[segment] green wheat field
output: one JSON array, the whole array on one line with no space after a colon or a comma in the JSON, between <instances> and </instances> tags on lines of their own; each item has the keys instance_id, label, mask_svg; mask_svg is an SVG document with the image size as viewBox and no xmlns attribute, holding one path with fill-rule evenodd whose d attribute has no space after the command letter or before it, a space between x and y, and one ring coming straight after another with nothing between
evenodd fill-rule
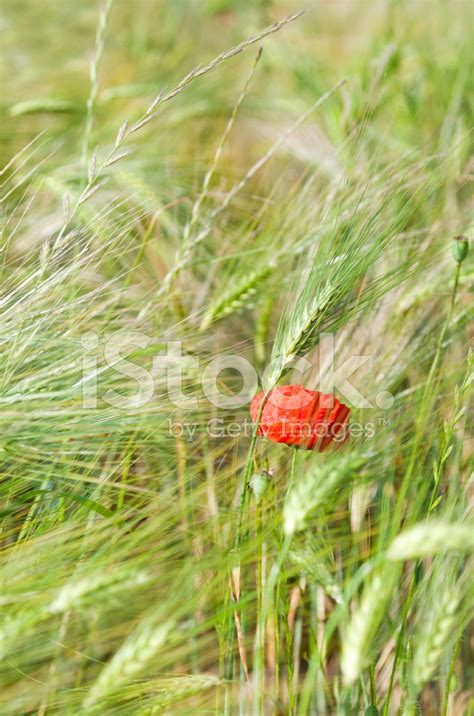
<instances>
[{"instance_id":1,"label":"green wheat field","mask_svg":"<svg viewBox=\"0 0 474 716\"><path fill-rule=\"evenodd\" d=\"M204 715L273 716L461 716L474 713L473 549L472 397L473 175L472 133L474 5L466 0L320 0L309 7L295 0L3 0L1 8L0 343L0 716ZM333 394L351 408L349 438L324 451L296 449L258 435L248 409L255 393L291 383Z\"/></svg>"}]
</instances>

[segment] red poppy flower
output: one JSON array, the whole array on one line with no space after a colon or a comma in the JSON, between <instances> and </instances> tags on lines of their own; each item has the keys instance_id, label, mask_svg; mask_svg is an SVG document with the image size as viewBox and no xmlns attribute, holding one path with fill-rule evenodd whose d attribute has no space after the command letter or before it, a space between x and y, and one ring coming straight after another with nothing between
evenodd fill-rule
<instances>
[{"instance_id":1,"label":"red poppy flower","mask_svg":"<svg viewBox=\"0 0 474 716\"><path fill-rule=\"evenodd\" d=\"M306 389L300 385L285 385L271 389L262 412L258 433L277 443L282 443L295 447L322 452L332 443L341 443L347 438L347 425L350 409L331 394L326 394ZM250 410L252 421L256 422L264 395L263 391L254 397L251 403Z\"/></svg>"}]
</instances>

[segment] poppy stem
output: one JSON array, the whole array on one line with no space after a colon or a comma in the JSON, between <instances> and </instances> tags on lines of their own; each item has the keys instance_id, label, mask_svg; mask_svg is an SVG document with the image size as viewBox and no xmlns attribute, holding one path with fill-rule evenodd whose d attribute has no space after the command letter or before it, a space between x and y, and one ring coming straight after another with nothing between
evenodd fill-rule
<instances>
[{"instance_id":1,"label":"poppy stem","mask_svg":"<svg viewBox=\"0 0 474 716\"><path fill-rule=\"evenodd\" d=\"M272 389L268 389L265 393L260 405L258 414L253 429L251 441L249 447L246 464L242 477L237 523L234 547L235 551L239 549L241 542L241 537L246 498L248 491L248 485L251 475L253 469L254 455L257 440L258 430L265 405Z\"/></svg>"},{"instance_id":2,"label":"poppy stem","mask_svg":"<svg viewBox=\"0 0 474 716\"><path fill-rule=\"evenodd\" d=\"M294 482L294 478L297 459L298 455L298 451L294 448L292 456L290 473L290 477L287 488L286 495L290 492Z\"/></svg>"},{"instance_id":3,"label":"poppy stem","mask_svg":"<svg viewBox=\"0 0 474 716\"><path fill-rule=\"evenodd\" d=\"M242 539L242 529L248 492L248 486L253 468L255 449L257 440L258 430L265 405L272 388L268 388L264 394L254 426L251 440L248 451L246 463L242 476L234 546L235 553L239 553ZM226 690L225 714L230 713L230 696L229 689L232 687L230 683L233 677L233 656L234 634L234 624L233 611L229 610L226 633L226 645L225 649L226 653L225 664L225 678L228 683ZM232 593L229 598L232 602ZM240 566L240 554L238 560Z\"/></svg>"}]
</instances>

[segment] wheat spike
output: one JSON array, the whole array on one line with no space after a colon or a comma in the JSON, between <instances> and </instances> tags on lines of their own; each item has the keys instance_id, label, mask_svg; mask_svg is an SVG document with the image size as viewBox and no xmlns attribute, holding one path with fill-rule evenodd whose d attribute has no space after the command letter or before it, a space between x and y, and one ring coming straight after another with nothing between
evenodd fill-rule
<instances>
[{"instance_id":1,"label":"wheat spike","mask_svg":"<svg viewBox=\"0 0 474 716\"><path fill-rule=\"evenodd\" d=\"M212 323L222 318L243 308L256 295L258 286L265 281L272 272L274 268L272 264L248 273L230 290L226 292L216 304L210 306L203 319L201 325L201 330L205 330Z\"/></svg>"},{"instance_id":2,"label":"wheat spike","mask_svg":"<svg viewBox=\"0 0 474 716\"><path fill-rule=\"evenodd\" d=\"M300 546L296 545L292 548L289 554L289 558L291 562L300 568L301 572L309 581L321 586L324 591L333 599L338 603L342 603L343 599L343 595L341 587L333 575L330 568L318 551L315 540L310 540L305 544Z\"/></svg>"},{"instance_id":3,"label":"wheat spike","mask_svg":"<svg viewBox=\"0 0 474 716\"><path fill-rule=\"evenodd\" d=\"M430 604L430 609L425 611L424 619L414 637L415 648L412 667L412 681L415 692L419 693L423 686L431 680L439 666L443 654L449 643L452 636L456 634L456 625L458 621L458 608L460 601L460 592L456 586L449 586L441 594L437 593L436 598Z\"/></svg>"},{"instance_id":4,"label":"wheat spike","mask_svg":"<svg viewBox=\"0 0 474 716\"><path fill-rule=\"evenodd\" d=\"M103 669L91 689L84 703L84 708L90 708L110 695L143 672L152 659L163 646L175 625L174 620L169 620L161 624L154 624L149 620L136 629L115 653L111 660Z\"/></svg>"},{"instance_id":5,"label":"wheat spike","mask_svg":"<svg viewBox=\"0 0 474 716\"><path fill-rule=\"evenodd\" d=\"M471 521L463 523L450 523L446 521L432 519L420 523L399 534L394 540L388 549L387 556L389 560L401 560L421 558L450 550L459 551L474 551L474 526Z\"/></svg>"},{"instance_id":6,"label":"wheat spike","mask_svg":"<svg viewBox=\"0 0 474 716\"><path fill-rule=\"evenodd\" d=\"M306 528L309 519L314 511L323 506L332 498L339 488L364 462L363 458L349 453L336 461L318 465L307 473L304 477L297 481L288 494L283 509L284 530L287 535L291 535Z\"/></svg>"},{"instance_id":7,"label":"wheat spike","mask_svg":"<svg viewBox=\"0 0 474 716\"><path fill-rule=\"evenodd\" d=\"M352 685L357 679L370 660L373 642L385 613L394 588L396 577L396 570L385 568L374 574L366 584L360 602L356 607L344 636L341 659L341 669L346 685Z\"/></svg>"}]
</instances>

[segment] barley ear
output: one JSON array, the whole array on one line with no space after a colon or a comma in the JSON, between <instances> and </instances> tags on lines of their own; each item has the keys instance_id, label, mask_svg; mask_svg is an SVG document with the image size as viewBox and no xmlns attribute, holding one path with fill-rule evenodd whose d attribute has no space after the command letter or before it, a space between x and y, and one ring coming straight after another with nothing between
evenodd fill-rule
<instances>
[{"instance_id":1,"label":"barley ear","mask_svg":"<svg viewBox=\"0 0 474 716\"><path fill-rule=\"evenodd\" d=\"M386 566L372 576L366 584L360 601L356 606L348 626L344 634L341 661L341 668L345 684L350 687L357 679L370 662L374 640L385 615L394 590L398 570L391 569Z\"/></svg>"},{"instance_id":2,"label":"barley ear","mask_svg":"<svg viewBox=\"0 0 474 716\"><path fill-rule=\"evenodd\" d=\"M91 708L108 697L142 673L163 646L174 627L174 621L169 620L161 624L154 624L147 622L136 629L115 653L111 660L105 666L92 686L84 704L84 708Z\"/></svg>"},{"instance_id":3,"label":"barley ear","mask_svg":"<svg viewBox=\"0 0 474 716\"><path fill-rule=\"evenodd\" d=\"M467 552L474 550L474 525L472 520L461 523L451 523L446 521L433 519L421 522L399 534L394 540L387 551L387 558L393 561L421 558L452 550L454 551Z\"/></svg>"},{"instance_id":4,"label":"barley ear","mask_svg":"<svg viewBox=\"0 0 474 716\"><path fill-rule=\"evenodd\" d=\"M424 686L432 679L440 665L443 656L452 638L457 632L456 626L458 622L458 610L461 599L460 589L455 585L447 587L430 602L429 609L425 609L422 620L413 640L415 647L412 665L411 681L414 695L418 694Z\"/></svg>"}]
</instances>

